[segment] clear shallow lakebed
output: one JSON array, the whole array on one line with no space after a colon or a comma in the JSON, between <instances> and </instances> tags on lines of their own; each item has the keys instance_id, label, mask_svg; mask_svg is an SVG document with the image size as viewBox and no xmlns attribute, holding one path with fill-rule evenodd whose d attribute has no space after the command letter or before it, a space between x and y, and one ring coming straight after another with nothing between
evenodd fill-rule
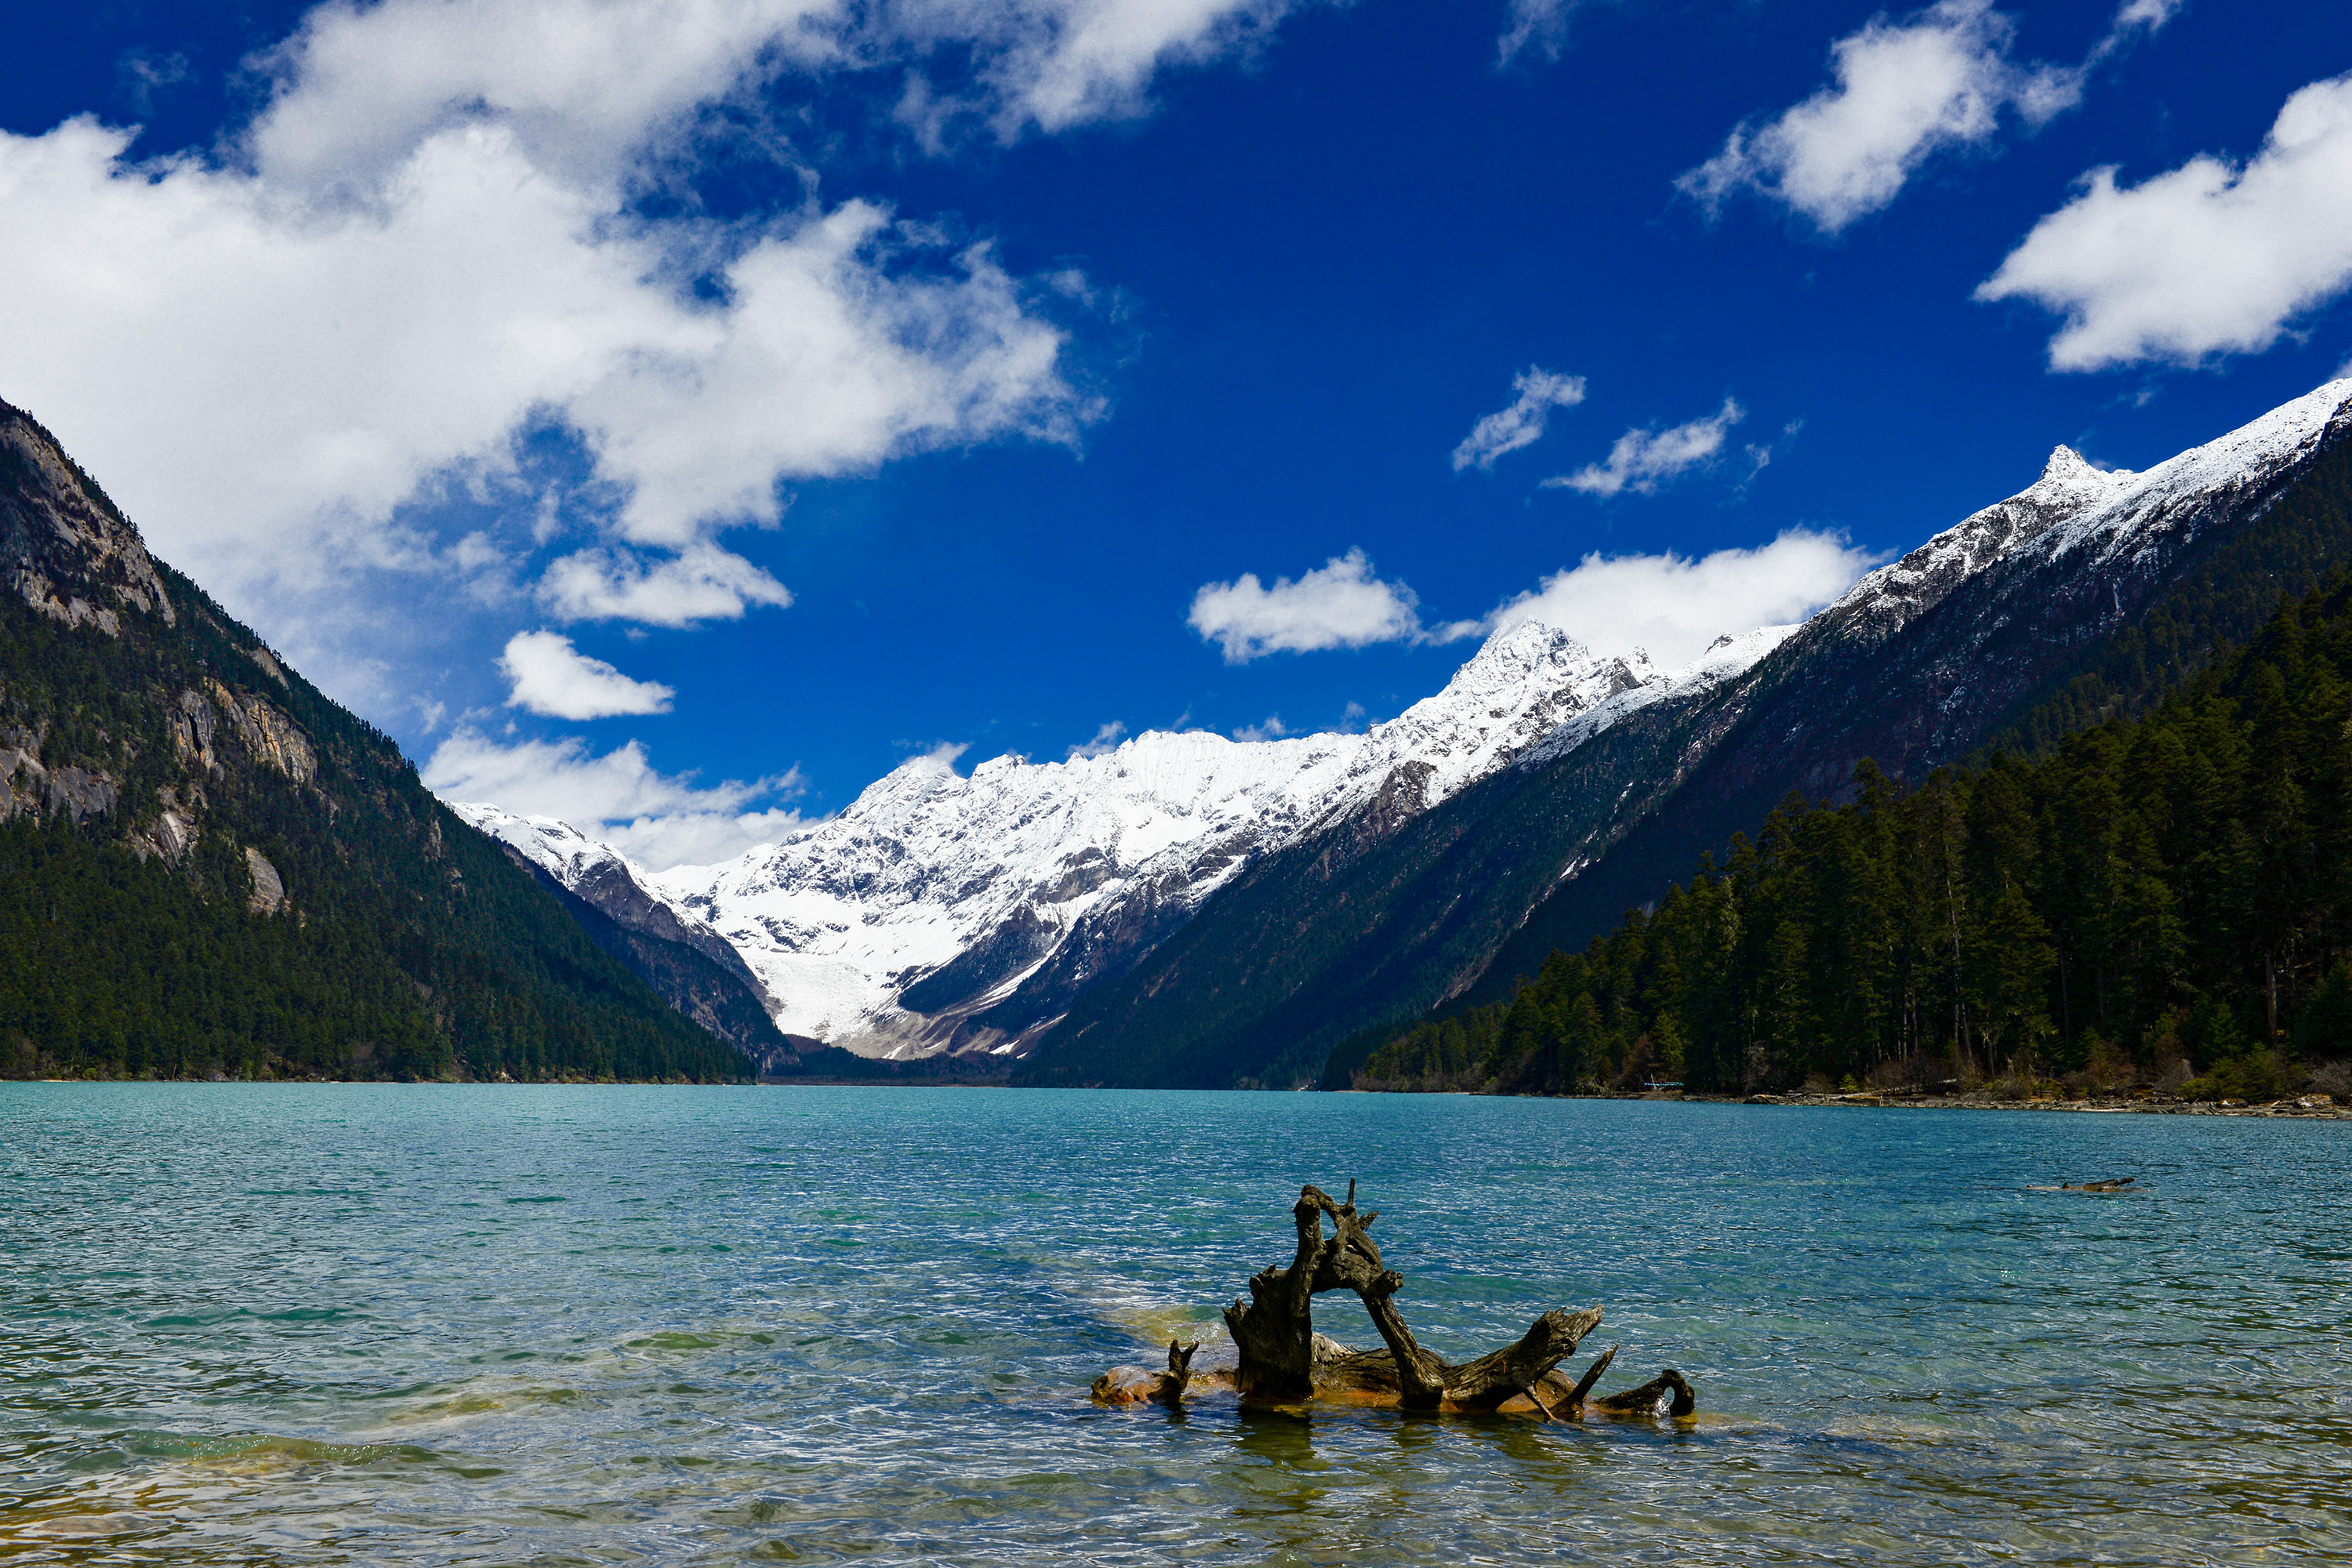
<instances>
[{"instance_id":1,"label":"clear shallow lakebed","mask_svg":"<svg viewBox=\"0 0 2352 1568\"><path fill-rule=\"evenodd\" d=\"M2283 1563L2352 1556L2352 1126L2216 1119L2036 1116L1406 1097L942 1090L0 1084L0 1563ZM1285 1258L1297 1185L1360 1180L1423 1342L1457 1358L1512 1339L1546 1306L1604 1305L1619 1388L1675 1364L1698 1388L1701 1420L1566 1427L1517 1421L1094 1409L1091 1378L1214 1320L1254 1269ZM2031 1184L2131 1174L2145 1190L2116 1198L2026 1191ZM1318 1326L1352 1343L1374 1341L1353 1300L1321 1299Z\"/></svg>"}]
</instances>

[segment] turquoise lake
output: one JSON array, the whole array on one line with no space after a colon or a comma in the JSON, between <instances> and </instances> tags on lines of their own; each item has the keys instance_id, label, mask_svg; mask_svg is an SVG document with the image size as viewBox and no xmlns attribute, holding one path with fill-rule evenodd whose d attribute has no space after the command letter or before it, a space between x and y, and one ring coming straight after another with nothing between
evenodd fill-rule
<instances>
[{"instance_id":1,"label":"turquoise lake","mask_svg":"<svg viewBox=\"0 0 2352 1568\"><path fill-rule=\"evenodd\" d=\"M2352 1558L2352 1123L1360 1096L847 1089L5 1084L0 1102L0 1563L2281 1563ZM1608 1320L1570 1364L1622 1343L1606 1391L1676 1365L1697 1387L1698 1420L1546 1426L1531 1419L1096 1409L1086 1388L1108 1366L1153 1362L1170 1332L1210 1329L1255 1269L1287 1258L1297 1187L1353 1179L1406 1286L1400 1300L1424 1344L1457 1360L1510 1340L1546 1307L1601 1305ZM1318 1327L1344 1342L1378 1342L1353 1300L1319 1298ZM2032 1184L2129 1174L2144 1190L2116 1198L2028 1190Z\"/></svg>"}]
</instances>

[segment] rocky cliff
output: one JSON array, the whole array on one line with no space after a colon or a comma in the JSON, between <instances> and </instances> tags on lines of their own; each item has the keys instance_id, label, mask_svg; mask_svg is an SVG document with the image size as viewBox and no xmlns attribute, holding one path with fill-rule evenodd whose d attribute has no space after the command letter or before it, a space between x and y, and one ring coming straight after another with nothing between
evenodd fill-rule
<instances>
[{"instance_id":1,"label":"rocky cliff","mask_svg":"<svg viewBox=\"0 0 2352 1568\"><path fill-rule=\"evenodd\" d=\"M631 969L605 953L530 874L433 798L390 740L326 698L183 576L152 557L134 527L29 415L0 403L0 1074L458 1078L734 1078L751 1070L734 1048L672 1011Z\"/></svg>"}]
</instances>

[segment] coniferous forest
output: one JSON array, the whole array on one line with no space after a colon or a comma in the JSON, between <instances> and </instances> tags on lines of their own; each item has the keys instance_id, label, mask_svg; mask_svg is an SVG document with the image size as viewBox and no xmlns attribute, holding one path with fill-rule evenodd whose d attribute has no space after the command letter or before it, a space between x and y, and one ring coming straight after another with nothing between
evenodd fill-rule
<instances>
[{"instance_id":1,"label":"coniferous forest","mask_svg":"<svg viewBox=\"0 0 2352 1568\"><path fill-rule=\"evenodd\" d=\"M2056 1084L2084 1093L2152 1083L2196 1098L2255 1100L2339 1079L2352 1045L2352 584L2340 578L2281 609L2246 647L2225 655L2146 717L2080 731L2036 758L2005 752L1905 785L1864 761L1838 801L1785 800L1759 829L1580 952L1557 952L1510 1000L1423 1021L1374 1050L1354 1078L1359 1087L1577 1094L1675 1081L1707 1092L1988 1083L2022 1092Z\"/></svg>"}]
</instances>

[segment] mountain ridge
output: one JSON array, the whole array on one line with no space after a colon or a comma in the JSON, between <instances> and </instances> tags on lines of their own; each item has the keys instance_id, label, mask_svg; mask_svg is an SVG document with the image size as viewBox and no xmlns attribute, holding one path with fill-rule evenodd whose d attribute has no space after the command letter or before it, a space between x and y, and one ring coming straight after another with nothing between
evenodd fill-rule
<instances>
[{"instance_id":1,"label":"mountain ridge","mask_svg":"<svg viewBox=\"0 0 2352 1568\"><path fill-rule=\"evenodd\" d=\"M1539 750L1475 797L1448 802L1328 884L1303 853L1263 863L1246 897L1229 895L1126 977L1087 996L1024 1068L1032 1082L1125 1081L1131 1063L1203 1087L1233 1074L1276 1085L1308 1080L1345 1087L1349 1062L1314 1059L1318 1047L1367 1049L1380 1029L1434 1005L1498 1001L1558 947L1574 948L1665 887L1794 789L1826 795L1844 787L1862 755L1882 756L1892 773L1958 760L2064 672L2064 656L2095 647L2176 577L2200 556L2165 553L2166 539L2237 538L2308 471L2322 449L2344 451L2352 382L2333 383L2142 474L2103 473L2061 447L2028 489L1983 509L1874 573L1736 677L1651 712L1617 744L1647 743L1646 755ZM1233 994L1276 945L1301 958L1244 1007ZM1433 933L1468 922L1502 940L1447 949ZM1385 1020L1358 977L1387 974L1396 1007ZM1385 888L1380 913L1368 917L1352 888ZM1545 875L1539 897L1519 903L1532 857ZM2133 551L2127 568L2092 574L2063 568L2106 564ZM2029 567L2048 558L2062 569L2038 582ZM1484 796L1517 799L1522 811L1496 811ZM2090 615L2084 601L2094 590L2113 603ZM1958 661L1943 656L1964 640L1978 651ZM1216 963L1187 961L1194 950L1225 955ZM1182 1062L1186 1056L1214 1067L1204 1078Z\"/></svg>"},{"instance_id":2,"label":"mountain ridge","mask_svg":"<svg viewBox=\"0 0 2352 1568\"><path fill-rule=\"evenodd\" d=\"M1568 724L1597 731L1669 694L1721 679L1763 652L1784 627L1727 637L1685 668L1662 670L1643 654L1596 657L1566 633L1531 622L1497 631L1436 695L1364 731L1244 743L1205 731L1147 731L1106 752L1043 763L1000 756L962 775L940 757L916 758L875 783L839 816L719 867L626 871L629 883L725 939L763 983L780 1027L877 1056L907 1057L948 1050L1015 1055L1088 986L1124 971L1255 858L1362 812L1374 821L1402 820L1510 762ZM460 813L525 852L577 830L469 803ZM603 847L548 868L580 891L593 868L627 862Z\"/></svg>"}]
</instances>

